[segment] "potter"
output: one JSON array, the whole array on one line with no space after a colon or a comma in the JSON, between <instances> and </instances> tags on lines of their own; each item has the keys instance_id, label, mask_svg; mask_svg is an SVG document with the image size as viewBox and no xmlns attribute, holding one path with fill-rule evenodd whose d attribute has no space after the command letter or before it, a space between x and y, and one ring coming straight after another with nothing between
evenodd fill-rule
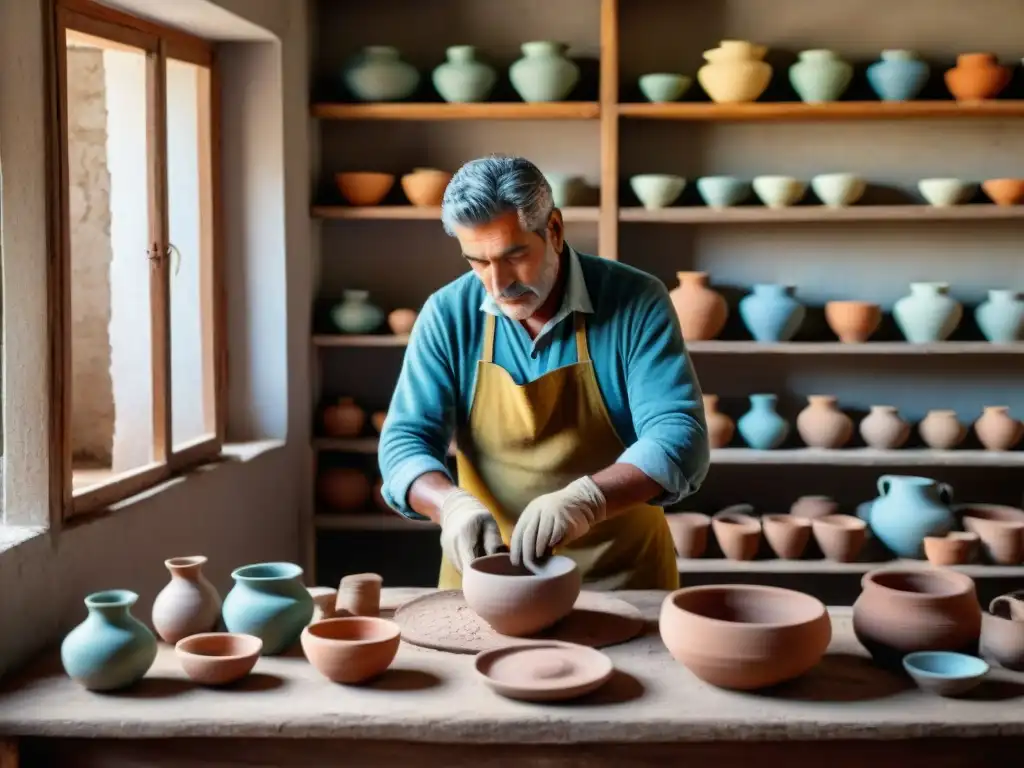
<instances>
[{"instance_id":1,"label":"potter","mask_svg":"<svg viewBox=\"0 0 1024 768\"><path fill-rule=\"evenodd\" d=\"M537 567L552 552L575 560L586 588L674 589L679 579L673 544L663 509L698 491L707 473L710 453L700 387L684 345L679 321L665 285L655 277L622 263L579 253L566 241L561 211L553 203L550 186L540 169L522 157L492 156L467 163L453 176L442 201L442 225L455 240L471 271L429 296L413 330L378 448L384 499L400 515L440 523L442 555L439 587L457 590L472 559L508 549L513 564ZM445 455L453 427L457 432L458 486L445 465Z\"/></svg>"}]
</instances>

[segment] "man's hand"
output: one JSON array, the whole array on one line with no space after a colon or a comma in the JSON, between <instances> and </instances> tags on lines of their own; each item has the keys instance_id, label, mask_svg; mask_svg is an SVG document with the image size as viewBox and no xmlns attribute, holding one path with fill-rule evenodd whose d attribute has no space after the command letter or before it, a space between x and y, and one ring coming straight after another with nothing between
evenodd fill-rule
<instances>
[{"instance_id":1,"label":"man's hand","mask_svg":"<svg viewBox=\"0 0 1024 768\"><path fill-rule=\"evenodd\" d=\"M446 496L439 509L439 521L441 528L441 546L444 555L457 571L461 574L474 558L494 554L502 550L504 546L497 524L490 512L479 500L464 490L456 489Z\"/></svg>"},{"instance_id":2,"label":"man's hand","mask_svg":"<svg viewBox=\"0 0 1024 768\"><path fill-rule=\"evenodd\" d=\"M604 520L606 516L606 499L600 488L589 476L584 476L558 491L542 495L531 501L523 511L512 533L510 558L514 565L526 564L544 559L556 545L565 545L583 536L596 524Z\"/></svg>"}]
</instances>

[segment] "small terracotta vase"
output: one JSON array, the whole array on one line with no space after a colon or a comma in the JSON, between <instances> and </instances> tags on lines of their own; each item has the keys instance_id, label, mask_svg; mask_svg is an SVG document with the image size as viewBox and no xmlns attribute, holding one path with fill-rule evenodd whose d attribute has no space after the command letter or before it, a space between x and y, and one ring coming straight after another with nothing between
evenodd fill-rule
<instances>
[{"instance_id":1,"label":"small terracotta vase","mask_svg":"<svg viewBox=\"0 0 1024 768\"><path fill-rule=\"evenodd\" d=\"M732 418L718 410L719 395L703 394L703 400L710 447L714 449L727 447L732 440L735 433L735 423Z\"/></svg>"},{"instance_id":2,"label":"small terracotta vase","mask_svg":"<svg viewBox=\"0 0 1024 768\"><path fill-rule=\"evenodd\" d=\"M441 170L428 168L416 168L412 172L401 177L400 183L404 193L412 205L419 207L437 207L441 205L444 193L453 175L449 172Z\"/></svg>"},{"instance_id":3,"label":"small terracotta vase","mask_svg":"<svg viewBox=\"0 0 1024 768\"><path fill-rule=\"evenodd\" d=\"M1005 206L1018 205L1024 203L1024 179L1002 178L982 181L981 187L984 192L996 205Z\"/></svg>"},{"instance_id":4,"label":"small terracotta vase","mask_svg":"<svg viewBox=\"0 0 1024 768\"><path fill-rule=\"evenodd\" d=\"M686 342L709 340L716 338L725 325L728 315L728 306L723 296L708 287L708 272L684 272L675 273L680 284L669 293L680 322L683 337Z\"/></svg>"},{"instance_id":5,"label":"small terracotta vase","mask_svg":"<svg viewBox=\"0 0 1024 768\"><path fill-rule=\"evenodd\" d=\"M370 573L347 575L341 579L337 594L335 606L335 616L341 617L350 616L364 616L375 617L379 615L382 580L381 575Z\"/></svg>"},{"instance_id":6,"label":"small terracotta vase","mask_svg":"<svg viewBox=\"0 0 1024 768\"><path fill-rule=\"evenodd\" d=\"M957 447L964 439L967 433L966 427L958 421L956 412L952 410L930 410L918 426L918 430L923 442L931 448L938 450L950 450Z\"/></svg>"},{"instance_id":7,"label":"small terracotta vase","mask_svg":"<svg viewBox=\"0 0 1024 768\"><path fill-rule=\"evenodd\" d=\"M1014 619L1010 616L1008 606L997 598L989 605L989 611L983 615L980 645L980 650L983 657L1013 671L1024 671L1024 621Z\"/></svg>"},{"instance_id":8,"label":"small terracotta vase","mask_svg":"<svg viewBox=\"0 0 1024 768\"><path fill-rule=\"evenodd\" d=\"M372 490L370 482L362 471L352 468L327 468L320 472L318 484L320 497L329 506L340 511L354 511L364 507L369 499Z\"/></svg>"},{"instance_id":9,"label":"small terracotta vase","mask_svg":"<svg viewBox=\"0 0 1024 768\"><path fill-rule=\"evenodd\" d=\"M897 449L904 445L909 438L911 430L910 424L901 418L896 407L888 405L872 405L868 414L859 424L859 431L862 438L869 447L879 450L892 450Z\"/></svg>"},{"instance_id":10,"label":"small terracotta vase","mask_svg":"<svg viewBox=\"0 0 1024 768\"><path fill-rule=\"evenodd\" d=\"M366 420L365 411L356 404L352 397L341 397L335 404L325 407L323 415L323 423L324 431L327 436L341 438L350 438L358 436L363 430Z\"/></svg>"},{"instance_id":11,"label":"small terracotta vase","mask_svg":"<svg viewBox=\"0 0 1024 768\"><path fill-rule=\"evenodd\" d=\"M1010 82L1011 74L1009 68L998 64L996 56L990 53L966 53L958 55L956 66L946 71L944 78L948 89L957 101L974 101L992 99L999 95Z\"/></svg>"},{"instance_id":12,"label":"small terracotta vase","mask_svg":"<svg viewBox=\"0 0 1024 768\"><path fill-rule=\"evenodd\" d=\"M853 421L837 407L837 397L829 395L810 395L808 399L808 405L798 415L796 419L797 430L804 443L813 448L834 449L843 447L853 435Z\"/></svg>"},{"instance_id":13,"label":"small terracotta vase","mask_svg":"<svg viewBox=\"0 0 1024 768\"><path fill-rule=\"evenodd\" d=\"M751 505L735 505L719 512L712 517L712 527L717 541L724 555L730 560L753 560L757 554L760 542L761 524L759 519L751 515L738 511L739 509L752 510Z\"/></svg>"},{"instance_id":14,"label":"small terracotta vase","mask_svg":"<svg viewBox=\"0 0 1024 768\"><path fill-rule=\"evenodd\" d=\"M866 522L852 515L832 514L812 520L814 538L826 559L838 562L855 562L860 554L866 541L867 533L867 526Z\"/></svg>"},{"instance_id":15,"label":"small terracotta vase","mask_svg":"<svg viewBox=\"0 0 1024 768\"><path fill-rule=\"evenodd\" d=\"M706 550L711 519L708 515L696 512L668 513L666 519L672 539L676 553L680 557L693 559L701 557Z\"/></svg>"},{"instance_id":16,"label":"small terracotta vase","mask_svg":"<svg viewBox=\"0 0 1024 768\"><path fill-rule=\"evenodd\" d=\"M371 172L344 172L335 174L335 181L342 196L353 206L362 207L379 205L387 195L393 186L395 179L394 174Z\"/></svg>"},{"instance_id":17,"label":"small terracotta vase","mask_svg":"<svg viewBox=\"0 0 1024 768\"><path fill-rule=\"evenodd\" d=\"M812 519L818 518L838 513L839 504L830 497L822 495L806 495L798 498L792 505L789 513L794 516Z\"/></svg>"},{"instance_id":18,"label":"small terracotta vase","mask_svg":"<svg viewBox=\"0 0 1024 768\"><path fill-rule=\"evenodd\" d=\"M419 314L414 310L406 308L397 309L388 314L387 321L390 329L396 335L405 335L410 333Z\"/></svg>"},{"instance_id":19,"label":"small terracotta vase","mask_svg":"<svg viewBox=\"0 0 1024 768\"><path fill-rule=\"evenodd\" d=\"M878 304L861 301L832 301L825 304L825 314L826 322L842 343L864 343L877 330L881 322L882 316L881 310Z\"/></svg>"},{"instance_id":20,"label":"small terracotta vase","mask_svg":"<svg viewBox=\"0 0 1024 768\"><path fill-rule=\"evenodd\" d=\"M164 563L171 575L170 581L155 598L152 611L152 624L158 635L166 642L173 644L188 636L213 631L220 617L222 602L218 592L203 574L202 569L208 559L203 556L169 558Z\"/></svg>"},{"instance_id":21,"label":"small terracotta vase","mask_svg":"<svg viewBox=\"0 0 1024 768\"><path fill-rule=\"evenodd\" d=\"M962 525L967 531L977 534L980 538L982 549L989 561L1001 565L1016 565L1024 561L1024 510L1002 505L988 504L962 504L955 507L955 512L962 515Z\"/></svg>"},{"instance_id":22,"label":"small terracotta vase","mask_svg":"<svg viewBox=\"0 0 1024 768\"><path fill-rule=\"evenodd\" d=\"M765 538L771 548L779 558L790 560L799 559L805 550L812 531L811 520L802 517L785 514L763 515L761 521Z\"/></svg>"},{"instance_id":23,"label":"small terracotta vase","mask_svg":"<svg viewBox=\"0 0 1024 768\"><path fill-rule=\"evenodd\" d=\"M1008 406L984 406L982 415L974 423L973 428L979 440L986 449L992 451L1007 451L1012 449L1019 443L1024 432L1024 424L1010 416Z\"/></svg>"},{"instance_id":24,"label":"small terracotta vase","mask_svg":"<svg viewBox=\"0 0 1024 768\"><path fill-rule=\"evenodd\" d=\"M934 565L941 566L961 565L972 561L980 539L976 534L969 532L951 532L943 537L936 537L928 536L923 539L924 550L927 560Z\"/></svg>"},{"instance_id":25,"label":"small terracotta vase","mask_svg":"<svg viewBox=\"0 0 1024 768\"><path fill-rule=\"evenodd\" d=\"M384 424L387 414L385 411L378 411L371 414L370 419L371 424L376 432L379 434L383 431Z\"/></svg>"}]
</instances>

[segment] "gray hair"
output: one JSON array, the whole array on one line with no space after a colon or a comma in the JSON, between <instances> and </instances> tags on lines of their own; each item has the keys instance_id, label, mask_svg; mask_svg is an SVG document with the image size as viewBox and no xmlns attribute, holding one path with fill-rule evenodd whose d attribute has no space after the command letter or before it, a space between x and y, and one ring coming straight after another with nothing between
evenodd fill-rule
<instances>
[{"instance_id":1,"label":"gray hair","mask_svg":"<svg viewBox=\"0 0 1024 768\"><path fill-rule=\"evenodd\" d=\"M554 207L551 188L543 173L532 163L524 158L499 155L493 155L467 162L456 172L446 188L442 203L441 220L447 234L455 236L455 226L472 227L483 225L508 212L515 212L523 229L530 232L543 232Z\"/></svg>"}]
</instances>

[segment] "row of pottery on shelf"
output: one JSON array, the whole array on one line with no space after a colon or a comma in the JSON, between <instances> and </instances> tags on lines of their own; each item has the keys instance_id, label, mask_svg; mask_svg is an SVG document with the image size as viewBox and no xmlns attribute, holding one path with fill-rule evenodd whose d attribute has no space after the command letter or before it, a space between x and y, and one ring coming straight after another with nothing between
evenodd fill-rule
<instances>
[{"instance_id":1,"label":"row of pottery on shelf","mask_svg":"<svg viewBox=\"0 0 1024 768\"><path fill-rule=\"evenodd\" d=\"M776 411L778 396L770 393L749 394L750 408L736 422L718 409L718 395L704 394L704 407L711 448L726 448L737 430L747 445L756 450L773 450L779 448L790 435L790 423ZM799 436L808 447L823 449L840 449L850 442L854 433L854 421L837 406L837 397L830 395L809 395L807 406L797 414L796 423ZM896 407L888 405L873 405L860 423L858 431L868 446L880 450L892 450L902 447L910 437L911 425L901 418ZM980 443L989 451L1007 451L1015 448L1024 435L1024 424L1010 415L1008 406L984 406L981 416L972 425ZM934 450L951 450L962 443L968 432L953 410L936 409L929 411L918 425L919 434L926 445Z\"/></svg>"},{"instance_id":2,"label":"row of pottery on shelf","mask_svg":"<svg viewBox=\"0 0 1024 768\"><path fill-rule=\"evenodd\" d=\"M949 295L950 284L942 282L919 282L910 284L910 293L894 302L893 315L896 325L909 343L931 343L944 341L955 331L963 317L963 305ZM754 284L751 293L739 300L739 315L755 341L773 343L789 341L799 330L806 316L806 308L795 296L795 287L783 284ZM724 296L708 286L709 273L698 271L681 271L676 273L678 286L669 291L684 338L688 342L713 340L723 329L730 313ZM990 289L986 300L975 308L974 317L985 338L992 343L1010 343L1024 338L1024 301L1018 291L1010 289ZM828 301L824 307L826 322L842 343L861 343L867 341L882 323L882 309L877 303L852 301Z\"/></svg>"},{"instance_id":3,"label":"row of pottery on shelf","mask_svg":"<svg viewBox=\"0 0 1024 768\"><path fill-rule=\"evenodd\" d=\"M396 178L395 174L369 171L360 172L340 172L335 174L335 183L343 198L352 206L366 207L379 205L392 189ZM415 207L437 207L441 205L444 193L453 175L451 172L433 168L421 167L401 176L400 185L408 201Z\"/></svg>"},{"instance_id":4,"label":"row of pottery on shelf","mask_svg":"<svg viewBox=\"0 0 1024 768\"><path fill-rule=\"evenodd\" d=\"M368 290L347 289L342 292L343 300L332 307L330 311L330 317L339 331L346 334L369 334L378 331L386 319L388 327L395 335L404 335L410 333L418 316L417 311L407 308L396 309L386 315L382 309L370 301Z\"/></svg>"},{"instance_id":5,"label":"row of pottery on shelf","mask_svg":"<svg viewBox=\"0 0 1024 768\"><path fill-rule=\"evenodd\" d=\"M521 45L522 56L509 67L508 74L512 86L524 102L547 102L560 101L568 97L580 79L580 67L566 56L568 45L555 41L531 41ZM402 60L399 50L392 46L376 45L366 47L344 68L343 79L348 91L357 99L367 102L389 102L406 100L420 87L421 74L414 66ZM489 97L498 79L497 69L478 59L475 45L457 45L446 48L446 61L432 70L431 77L435 89L444 101L455 103L483 102Z\"/></svg>"}]
</instances>

